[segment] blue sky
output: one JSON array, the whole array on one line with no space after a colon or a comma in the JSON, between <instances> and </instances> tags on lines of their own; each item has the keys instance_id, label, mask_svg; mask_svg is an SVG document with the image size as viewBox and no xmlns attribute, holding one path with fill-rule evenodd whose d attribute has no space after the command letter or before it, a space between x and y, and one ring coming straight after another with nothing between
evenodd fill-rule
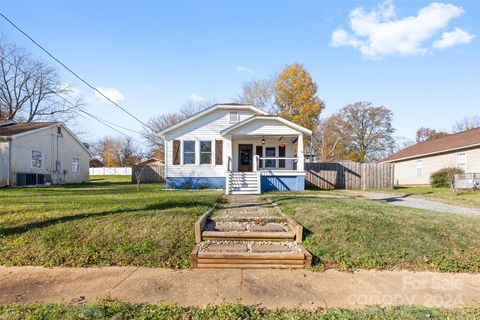
<instances>
[{"instance_id":1,"label":"blue sky","mask_svg":"<svg viewBox=\"0 0 480 320\"><path fill-rule=\"evenodd\" d=\"M73 69L96 86L102 88L123 106L145 121L155 115L176 110L188 99L212 99L226 103L236 97L245 81L265 77L294 62L302 63L311 73L318 86L318 95L327 102L322 117L332 114L347 104L362 100L389 107L394 113L394 124L398 135L413 139L416 130L422 125L450 131L453 122L463 117L480 115L480 1L448 1L435 4L429 1L402 1L388 2L366 1L216 2L116 2L112 1L40 2L4 1L0 2L1 11ZM91 113L132 129L141 130L141 125L111 105L96 97L92 91L59 67L64 80L78 90L88 104L86 109ZM49 58L2 19L0 29L9 39L24 47L33 54L55 65ZM79 124L86 140L117 133L86 117Z\"/></svg>"}]
</instances>

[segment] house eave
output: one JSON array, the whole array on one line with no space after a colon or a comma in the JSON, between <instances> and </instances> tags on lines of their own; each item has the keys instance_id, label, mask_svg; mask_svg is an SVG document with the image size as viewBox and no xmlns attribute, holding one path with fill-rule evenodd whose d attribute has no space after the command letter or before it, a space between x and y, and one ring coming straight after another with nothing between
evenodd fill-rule
<instances>
[{"instance_id":1,"label":"house eave","mask_svg":"<svg viewBox=\"0 0 480 320\"><path fill-rule=\"evenodd\" d=\"M308 135L312 135L312 131L308 129L294 123L283 118L278 116L273 116L262 115L258 116L253 116L233 125L219 132L223 135L229 134L230 132L243 126L253 121L260 120L273 120L278 121L287 126L301 133Z\"/></svg>"}]
</instances>

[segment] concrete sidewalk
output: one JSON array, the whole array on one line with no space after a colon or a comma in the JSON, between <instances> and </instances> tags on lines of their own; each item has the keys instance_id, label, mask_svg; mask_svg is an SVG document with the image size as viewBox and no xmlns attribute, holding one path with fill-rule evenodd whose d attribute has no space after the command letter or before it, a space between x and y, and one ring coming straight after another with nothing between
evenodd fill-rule
<instances>
[{"instance_id":1,"label":"concrete sidewalk","mask_svg":"<svg viewBox=\"0 0 480 320\"><path fill-rule=\"evenodd\" d=\"M297 307L306 309L339 307L358 308L366 305L419 304L429 306L451 307L470 303L480 299L480 274L455 274L424 272L392 271L360 271L353 273L345 273L332 270L325 272L313 272L301 270L180 270L139 268L131 267L83 268L4 267L0 267L0 304L25 304L37 302L58 303L56 302L77 303L91 302L108 297L136 303L176 303L183 306L204 306L208 304L239 303L270 308L293 308Z\"/></svg>"}]
</instances>

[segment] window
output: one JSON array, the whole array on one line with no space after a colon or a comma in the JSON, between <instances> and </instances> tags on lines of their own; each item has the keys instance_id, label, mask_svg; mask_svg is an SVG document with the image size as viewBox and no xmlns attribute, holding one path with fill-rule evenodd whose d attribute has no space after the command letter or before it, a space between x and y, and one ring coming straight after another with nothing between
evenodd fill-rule
<instances>
[{"instance_id":1,"label":"window","mask_svg":"<svg viewBox=\"0 0 480 320\"><path fill-rule=\"evenodd\" d=\"M232 123L237 123L239 121L239 117L238 112L230 112L229 118L229 122Z\"/></svg>"},{"instance_id":2,"label":"window","mask_svg":"<svg viewBox=\"0 0 480 320\"><path fill-rule=\"evenodd\" d=\"M212 145L211 141L200 141L200 164L211 164L212 152Z\"/></svg>"},{"instance_id":3,"label":"window","mask_svg":"<svg viewBox=\"0 0 480 320\"><path fill-rule=\"evenodd\" d=\"M73 158L72 161L72 173L79 173L80 171L80 159L78 158Z\"/></svg>"},{"instance_id":4,"label":"window","mask_svg":"<svg viewBox=\"0 0 480 320\"><path fill-rule=\"evenodd\" d=\"M420 178L421 177L423 176L423 160L417 160L416 165L416 176Z\"/></svg>"},{"instance_id":5,"label":"window","mask_svg":"<svg viewBox=\"0 0 480 320\"><path fill-rule=\"evenodd\" d=\"M467 168L467 157L466 153L458 153L457 156L457 166L465 172L466 172Z\"/></svg>"},{"instance_id":6,"label":"window","mask_svg":"<svg viewBox=\"0 0 480 320\"><path fill-rule=\"evenodd\" d=\"M269 147L265 148L265 157L268 158L275 157L276 155L276 148L274 147ZM276 167L276 160L271 160L271 159L265 161L265 167Z\"/></svg>"},{"instance_id":7,"label":"window","mask_svg":"<svg viewBox=\"0 0 480 320\"><path fill-rule=\"evenodd\" d=\"M62 135L62 129L59 125L57 128L57 133L58 135Z\"/></svg>"},{"instance_id":8,"label":"window","mask_svg":"<svg viewBox=\"0 0 480 320\"><path fill-rule=\"evenodd\" d=\"M195 141L183 141L183 164L195 164Z\"/></svg>"},{"instance_id":9,"label":"window","mask_svg":"<svg viewBox=\"0 0 480 320\"><path fill-rule=\"evenodd\" d=\"M43 168L43 152L38 150L32 150L31 157L31 162L32 168L39 168L39 169Z\"/></svg>"}]
</instances>

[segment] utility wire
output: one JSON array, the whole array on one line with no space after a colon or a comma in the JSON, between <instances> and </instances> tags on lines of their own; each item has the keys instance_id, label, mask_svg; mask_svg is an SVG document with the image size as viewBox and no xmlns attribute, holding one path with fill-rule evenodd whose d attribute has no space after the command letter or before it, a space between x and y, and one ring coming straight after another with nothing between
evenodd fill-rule
<instances>
[{"instance_id":1,"label":"utility wire","mask_svg":"<svg viewBox=\"0 0 480 320\"><path fill-rule=\"evenodd\" d=\"M115 106L119 108L130 116L137 121L146 127L155 132L155 130L142 121L137 117L121 106L117 103L112 100L94 86L92 85L67 66L36 41L24 31L2 13L0 11L0 16L3 18L16 29L31 41L38 47L58 63L64 68L72 74L78 79L90 88L102 96L110 102Z\"/></svg>"},{"instance_id":2,"label":"utility wire","mask_svg":"<svg viewBox=\"0 0 480 320\"><path fill-rule=\"evenodd\" d=\"M51 92L73 107L74 108L72 111L80 115L80 112L89 116L95 120L101 123L115 131L147 147L149 147L148 145L128 135L113 127L114 126L118 127L125 130L133 132L138 134L143 135L141 132L126 128L113 123L94 115L84 110L79 109L78 106L73 103L72 102L50 88L47 87ZM11 62L4 58L0 58L1 59L9 64L14 67L17 67L18 70L26 74L26 72L22 70L15 65Z\"/></svg>"}]
</instances>

